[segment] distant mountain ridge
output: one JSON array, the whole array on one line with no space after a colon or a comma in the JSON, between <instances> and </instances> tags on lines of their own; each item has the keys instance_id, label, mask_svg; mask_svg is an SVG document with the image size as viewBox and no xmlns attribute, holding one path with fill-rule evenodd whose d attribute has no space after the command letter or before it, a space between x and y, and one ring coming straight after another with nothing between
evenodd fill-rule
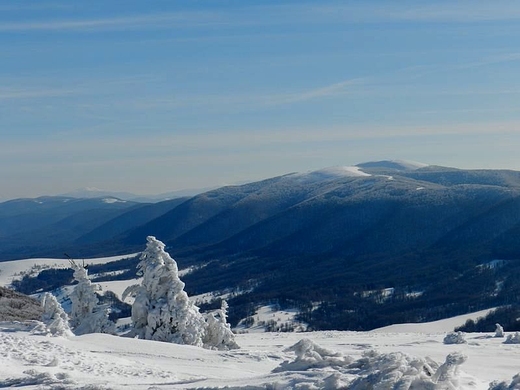
<instances>
[{"instance_id":1,"label":"distant mountain ridge","mask_svg":"<svg viewBox=\"0 0 520 390\"><path fill-rule=\"evenodd\" d=\"M261 302L290 302L300 307L306 322L322 330L338 323L337 329L355 329L384 326L388 320L406 322L424 319L431 320L502 304L512 299L515 284L520 280L520 239L520 172L508 170L466 170L399 161L380 161L349 167L333 167L305 173L294 173L242 185L222 187L190 197L160 203L104 202L103 198L87 200L48 199L49 203L29 200L0 204L0 259L41 256L58 256L65 251L76 258L142 251L146 236L153 235L166 243L168 250L182 267L195 267L185 280L191 295L219 290L249 291L231 299L235 318L245 318L250 304ZM496 259L504 260L511 271L489 270L480 266ZM394 291L389 299L379 294L383 291ZM363 325L363 316L369 313L371 322ZM501 290L496 286L510 286Z\"/></svg>"},{"instance_id":2,"label":"distant mountain ridge","mask_svg":"<svg viewBox=\"0 0 520 390\"><path fill-rule=\"evenodd\" d=\"M60 195L64 197L70 197L84 199L107 198L112 198L143 203L154 203L169 200L193 196L207 191L213 189L213 187L209 188L190 189L186 189L151 195L139 195L128 192L107 191L92 187L85 187Z\"/></svg>"}]
</instances>

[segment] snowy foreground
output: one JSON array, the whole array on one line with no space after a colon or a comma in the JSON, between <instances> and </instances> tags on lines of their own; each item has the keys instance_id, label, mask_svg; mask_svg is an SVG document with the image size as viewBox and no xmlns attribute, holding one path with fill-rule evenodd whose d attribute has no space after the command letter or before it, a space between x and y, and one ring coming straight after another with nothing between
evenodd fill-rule
<instances>
[{"instance_id":1,"label":"snowy foreground","mask_svg":"<svg viewBox=\"0 0 520 390\"><path fill-rule=\"evenodd\" d=\"M513 378L520 370L520 344L505 344L506 337L494 337L495 333L483 334L467 334L465 344L444 344L445 335L468 319L486 315L485 311L430 323L394 325L369 332L262 333L260 326L249 328L250 333L238 334L235 340L241 348L221 351L192 346L94 333L77 336L49 336L36 321L23 323L0 322L0 388L10 387L28 389L89 389L206 389L277 390L288 389L413 390L475 389L492 390L520 389L520 377ZM34 259L1 263L0 268L0 285L6 286L14 279L29 273L37 273L43 267L67 267L66 262L55 259ZM258 309L255 320L260 323L283 315L266 307ZM104 290L112 290L118 293L134 281L103 283ZM88 262L105 263L118 259L118 257L89 260ZM119 325L130 322L128 320L119 320Z\"/></svg>"},{"instance_id":2,"label":"snowy foreground","mask_svg":"<svg viewBox=\"0 0 520 390\"><path fill-rule=\"evenodd\" d=\"M68 338L37 335L30 332L31 325L0 323L0 386L33 389L211 389L220 388L241 389L406 389L488 389L492 381L504 381L510 384L513 376L520 372L520 345L503 344L504 338L496 338L491 334L467 334L467 344L447 345L443 343L444 333L397 333L408 328L393 326L394 333L387 333L383 330L370 332L250 333L236 336L241 349L226 351L218 351L160 342L125 338L103 334L90 334ZM458 362L465 360L460 366L446 365L442 376L432 377L449 355ZM287 349L303 339L308 339L292 350Z\"/></svg>"}]
</instances>

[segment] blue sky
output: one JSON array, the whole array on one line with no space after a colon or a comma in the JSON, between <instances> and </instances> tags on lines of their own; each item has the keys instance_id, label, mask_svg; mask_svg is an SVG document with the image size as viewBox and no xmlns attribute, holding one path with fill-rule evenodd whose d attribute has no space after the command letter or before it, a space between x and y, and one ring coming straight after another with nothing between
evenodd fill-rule
<instances>
[{"instance_id":1,"label":"blue sky","mask_svg":"<svg viewBox=\"0 0 520 390\"><path fill-rule=\"evenodd\" d=\"M86 186L146 194L235 183L299 171L385 159L404 159L463 168L520 168L520 2L440 1L435 2L343 1L38 1L0 1L0 199L58 194Z\"/></svg>"}]
</instances>

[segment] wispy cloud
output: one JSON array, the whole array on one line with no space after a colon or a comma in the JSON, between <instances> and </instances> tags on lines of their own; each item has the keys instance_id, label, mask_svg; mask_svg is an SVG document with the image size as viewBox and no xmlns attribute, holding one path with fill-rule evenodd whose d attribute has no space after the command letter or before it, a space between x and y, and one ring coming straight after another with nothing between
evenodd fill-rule
<instances>
[{"instance_id":1,"label":"wispy cloud","mask_svg":"<svg viewBox=\"0 0 520 390\"><path fill-rule=\"evenodd\" d=\"M291 91L287 92L275 91L271 93L252 93L244 94L240 92L223 94L209 94L191 95L183 94L179 96L148 98L144 99L138 98L129 100L125 98L116 104L130 106L136 109L146 110L154 108L206 107L209 109L216 109L220 110L226 107L231 110L254 109L258 109L302 103L309 101L341 96L351 93L353 93L353 88L363 85L367 79L358 78L354 78L323 86L297 91Z\"/></svg>"},{"instance_id":2,"label":"wispy cloud","mask_svg":"<svg viewBox=\"0 0 520 390\"><path fill-rule=\"evenodd\" d=\"M384 76L390 78L394 74L409 79L416 80L436 74L452 72L457 72L489 66L498 65L511 62L520 61L520 53L516 52L512 52L510 53L505 53L483 56L474 60L460 63L430 63L426 65L414 65L405 67L379 76L380 77ZM488 93L497 93L493 90L488 90ZM461 90L462 95L466 93Z\"/></svg>"},{"instance_id":3,"label":"wispy cloud","mask_svg":"<svg viewBox=\"0 0 520 390\"><path fill-rule=\"evenodd\" d=\"M468 22L516 20L520 19L520 7L517 2L509 0L498 5L490 1L437 2L432 4L417 6L416 2L396 2L332 3L324 2L317 5L307 4L263 5L245 5L210 11L182 11L107 17L96 17L79 19L75 18L52 20L19 21L15 22L7 21L0 22L0 32L47 31L88 31L131 30L207 26L223 26L280 25L338 23L350 22L363 23L402 21L437 22ZM34 4L23 6L0 6L0 11L46 8L67 7L61 4Z\"/></svg>"},{"instance_id":4,"label":"wispy cloud","mask_svg":"<svg viewBox=\"0 0 520 390\"><path fill-rule=\"evenodd\" d=\"M475 1L439 1L424 5L419 5L413 1L389 2L337 3L333 4L305 5L295 7L295 11L302 17L312 20L318 21L326 19L333 21L367 22L398 21L423 22L468 22L514 20L520 19L520 7L518 2L510 0L501 2L499 6L493 2L479 0Z\"/></svg>"},{"instance_id":5,"label":"wispy cloud","mask_svg":"<svg viewBox=\"0 0 520 390\"><path fill-rule=\"evenodd\" d=\"M349 88L354 86L363 84L365 80L361 78L356 78L338 82L324 86L311 89L300 92L277 96L267 97L266 102L271 102L274 104L288 104L335 96L342 95L349 93Z\"/></svg>"},{"instance_id":6,"label":"wispy cloud","mask_svg":"<svg viewBox=\"0 0 520 390\"><path fill-rule=\"evenodd\" d=\"M200 12L180 12L176 13L168 13L128 16L103 18L77 19L46 21L18 22L0 22L0 32L46 31L92 31L125 30L151 28L158 29L156 28L191 26L218 25L229 23L229 20L222 19L220 14L216 13Z\"/></svg>"},{"instance_id":7,"label":"wispy cloud","mask_svg":"<svg viewBox=\"0 0 520 390\"><path fill-rule=\"evenodd\" d=\"M58 97L69 96L78 93L78 90L70 89L55 89L51 88L47 89L24 89L26 88L8 89L0 88L0 100L9 100L26 99L43 98Z\"/></svg>"},{"instance_id":8,"label":"wispy cloud","mask_svg":"<svg viewBox=\"0 0 520 390\"><path fill-rule=\"evenodd\" d=\"M512 53L508 53L499 55L485 57L478 61L471 62L463 64L456 66L457 69L468 69L481 67L485 66L494 65L516 61L520 61L520 53L516 52Z\"/></svg>"},{"instance_id":9,"label":"wispy cloud","mask_svg":"<svg viewBox=\"0 0 520 390\"><path fill-rule=\"evenodd\" d=\"M458 2L442 2L434 3L424 6L414 6L412 2L410 9L402 9L398 11L389 12L387 15L392 18L400 20L441 22L470 22L487 21L516 20L520 18L520 9L518 2L512 1L501 2L500 6L493 2L485 1L460 1Z\"/></svg>"},{"instance_id":10,"label":"wispy cloud","mask_svg":"<svg viewBox=\"0 0 520 390\"><path fill-rule=\"evenodd\" d=\"M17 11L15 12L24 11L30 11L53 10L61 10L74 9L74 4L45 2L44 1L32 3L24 3L20 1L18 2L13 2L10 4L0 4L0 12L4 12Z\"/></svg>"},{"instance_id":11,"label":"wispy cloud","mask_svg":"<svg viewBox=\"0 0 520 390\"><path fill-rule=\"evenodd\" d=\"M160 83L161 79L159 76L145 73L132 75L125 75L110 78L99 76L93 79L86 81L82 79L70 78L66 79L59 73L48 73L37 77L33 76L23 77L0 77L0 100L15 100L68 97L74 95L94 96L98 98L106 94L113 94L115 93L126 94L128 89L153 83Z\"/></svg>"}]
</instances>

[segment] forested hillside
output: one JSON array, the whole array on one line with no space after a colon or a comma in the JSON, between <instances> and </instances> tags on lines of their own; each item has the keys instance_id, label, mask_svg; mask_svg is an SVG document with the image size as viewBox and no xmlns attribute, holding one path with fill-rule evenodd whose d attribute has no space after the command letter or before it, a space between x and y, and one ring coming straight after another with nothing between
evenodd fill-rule
<instances>
[{"instance_id":1,"label":"forested hillside","mask_svg":"<svg viewBox=\"0 0 520 390\"><path fill-rule=\"evenodd\" d=\"M1 250L4 257L24 254L28 256L59 255L66 251L75 258L137 252L142 250L146 236L153 235L164 242L181 267L194 267L185 279L190 296L219 290L233 292L230 302L230 320L235 322L251 314L259 302L270 302L299 308L303 319L316 329L367 329L392 323L431 320L511 302L516 299L516 282L520 277L519 261L520 257L520 172L504 170L461 170L453 168L414 165L382 161L351 167L338 167L302 174L290 174L244 185L223 187L189 198L158 204L132 204L109 209L93 226L86 224L67 237L51 227L64 224L69 216L45 227L46 235L40 236L37 229L26 235L27 242ZM60 237L55 242L49 238L50 232ZM500 267L486 266L501 259Z\"/></svg>"}]
</instances>

